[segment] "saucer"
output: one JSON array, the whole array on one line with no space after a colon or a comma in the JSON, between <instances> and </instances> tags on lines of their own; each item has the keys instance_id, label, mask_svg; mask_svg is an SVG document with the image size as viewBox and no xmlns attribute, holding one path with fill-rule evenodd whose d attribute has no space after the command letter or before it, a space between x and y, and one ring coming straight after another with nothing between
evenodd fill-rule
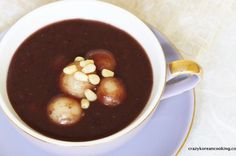
<instances>
[{"instance_id":1,"label":"saucer","mask_svg":"<svg viewBox=\"0 0 236 156\"><path fill-rule=\"evenodd\" d=\"M144 156L167 156L176 155L180 151L186 140L191 129L195 108L195 101L194 90L190 90L174 97L169 98L160 102L160 104L150 120L136 136L120 147L114 151L110 152L102 156L124 156L129 155ZM21 134L19 134L7 119L1 109L0 111L0 121L1 125L0 132L0 144L1 150L0 155L8 156L17 155L51 156L55 156L42 150L23 137ZM168 62L179 59L182 59L180 55L167 39L158 31L154 28L150 27L157 37L160 42ZM0 38L5 34L1 33Z\"/></svg>"}]
</instances>

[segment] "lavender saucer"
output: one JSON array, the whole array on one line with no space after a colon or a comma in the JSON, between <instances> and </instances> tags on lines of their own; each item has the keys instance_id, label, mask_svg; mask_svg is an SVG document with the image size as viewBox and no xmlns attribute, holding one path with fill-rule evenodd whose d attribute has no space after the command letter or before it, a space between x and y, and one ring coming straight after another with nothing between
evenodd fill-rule
<instances>
[{"instance_id":1,"label":"lavender saucer","mask_svg":"<svg viewBox=\"0 0 236 156\"><path fill-rule=\"evenodd\" d=\"M195 106L195 101L194 90L190 90L174 97L161 101L161 102L153 116L147 124L135 137L119 148L102 156L129 156L133 155L138 156L168 156L175 155L179 152L188 136L191 128L192 122L194 116ZM25 156L31 155L38 156L55 156L54 154L48 153L34 145L18 133L14 128L9 122L6 117L0 109L0 145L1 149L0 152L0 156L14 156L12 155ZM159 40L163 49L165 53L166 59L169 62L174 60L181 59L181 57L177 51L173 47L169 41L159 32L153 28L151 28ZM0 39L4 34L0 34Z\"/></svg>"}]
</instances>

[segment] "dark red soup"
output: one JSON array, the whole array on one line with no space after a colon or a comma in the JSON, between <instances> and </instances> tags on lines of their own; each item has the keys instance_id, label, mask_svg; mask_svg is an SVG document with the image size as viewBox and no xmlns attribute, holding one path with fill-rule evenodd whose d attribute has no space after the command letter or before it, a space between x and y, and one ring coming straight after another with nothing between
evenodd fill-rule
<instances>
[{"instance_id":1,"label":"dark red soup","mask_svg":"<svg viewBox=\"0 0 236 156\"><path fill-rule=\"evenodd\" d=\"M95 21L81 20L68 20L49 25L37 31L24 41L17 50L11 62L8 74L7 85L8 94L10 101L16 112L24 122L37 131L47 136L57 139L69 141L87 141L102 138L113 134L128 126L141 112L145 106L149 98L151 91L153 82L152 69L148 58L144 50L135 39L125 32L107 24ZM87 53L95 49L105 49L111 52L116 61L115 76L122 81L126 89L126 96L122 96L124 100L120 104L113 107L106 106L97 100L90 103L89 109L83 109L84 115L77 123L65 126L56 124L49 118L47 109L49 104L53 97L61 95L70 97L70 95L65 94L59 86L60 77L63 70L67 65L74 61L77 56L81 56L86 57ZM80 101L79 97L73 97L74 100Z\"/></svg>"}]
</instances>

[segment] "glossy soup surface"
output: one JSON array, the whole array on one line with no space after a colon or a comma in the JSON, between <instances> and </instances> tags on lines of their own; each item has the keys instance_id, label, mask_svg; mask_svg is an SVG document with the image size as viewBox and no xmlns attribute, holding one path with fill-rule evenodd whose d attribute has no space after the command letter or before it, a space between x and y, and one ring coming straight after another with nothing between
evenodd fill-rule
<instances>
[{"instance_id":1,"label":"glossy soup surface","mask_svg":"<svg viewBox=\"0 0 236 156\"><path fill-rule=\"evenodd\" d=\"M34 33L22 43L16 52L11 62L8 74L7 85L8 96L13 107L22 120L35 130L47 136L61 140L74 141L87 141L102 138L113 134L128 126L141 112L147 102L151 92L153 82L152 69L148 58L144 50L135 39L125 32L107 24L94 21L80 20L69 20L52 24L41 29ZM107 107L96 101L91 104L89 109L85 110L85 115L80 122L70 126L62 126L52 123L47 114L47 107L51 98L57 95L63 94L58 84L59 78L63 68L71 62L77 56L85 56L87 52L94 49L106 49L112 52L117 62L117 66L115 70L116 76L122 79L127 89L127 97L123 103L115 107Z\"/></svg>"}]
</instances>

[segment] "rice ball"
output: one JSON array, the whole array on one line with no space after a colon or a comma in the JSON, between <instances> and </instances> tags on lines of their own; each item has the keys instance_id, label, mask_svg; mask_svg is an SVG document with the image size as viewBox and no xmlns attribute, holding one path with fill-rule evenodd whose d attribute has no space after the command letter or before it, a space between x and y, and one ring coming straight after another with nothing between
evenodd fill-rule
<instances>
[{"instance_id":1,"label":"rice ball","mask_svg":"<svg viewBox=\"0 0 236 156\"><path fill-rule=\"evenodd\" d=\"M125 99L127 95L127 92L125 86L121 80L117 78L103 78L97 90L97 95L99 102L107 106L114 107L112 106L116 106L122 103Z\"/></svg>"},{"instance_id":2,"label":"rice ball","mask_svg":"<svg viewBox=\"0 0 236 156\"><path fill-rule=\"evenodd\" d=\"M79 121L83 115L83 111L82 110L79 102L72 98L64 96L57 96L59 97L54 97L50 102L48 106L47 111L49 117L55 124L62 125L70 125L75 123Z\"/></svg>"}]
</instances>

